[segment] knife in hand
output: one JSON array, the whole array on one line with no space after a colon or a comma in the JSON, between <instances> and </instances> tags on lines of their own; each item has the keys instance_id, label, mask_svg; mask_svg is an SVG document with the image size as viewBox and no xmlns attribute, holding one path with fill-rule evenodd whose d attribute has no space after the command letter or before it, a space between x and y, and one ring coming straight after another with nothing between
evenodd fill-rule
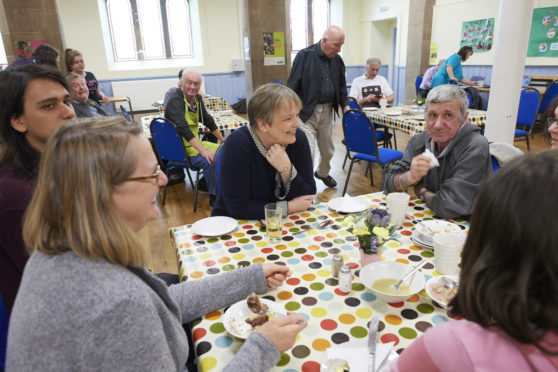
<instances>
[{"instance_id":1,"label":"knife in hand","mask_svg":"<svg viewBox=\"0 0 558 372\"><path fill-rule=\"evenodd\" d=\"M368 372L374 372L375 370L376 345L377 334L379 321L379 317L375 315L370 322L369 327L368 349L369 353L369 363Z\"/></svg>"}]
</instances>

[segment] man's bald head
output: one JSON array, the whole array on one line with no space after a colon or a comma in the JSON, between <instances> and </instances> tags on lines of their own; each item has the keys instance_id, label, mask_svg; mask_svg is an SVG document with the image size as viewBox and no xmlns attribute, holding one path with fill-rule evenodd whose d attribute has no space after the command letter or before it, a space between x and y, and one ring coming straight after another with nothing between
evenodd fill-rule
<instances>
[{"instance_id":1,"label":"man's bald head","mask_svg":"<svg viewBox=\"0 0 558 372\"><path fill-rule=\"evenodd\" d=\"M340 27L335 25L330 25L325 31L321 40L320 45L323 52L328 58L332 58L341 51L341 48L344 43L345 36L344 32Z\"/></svg>"}]
</instances>

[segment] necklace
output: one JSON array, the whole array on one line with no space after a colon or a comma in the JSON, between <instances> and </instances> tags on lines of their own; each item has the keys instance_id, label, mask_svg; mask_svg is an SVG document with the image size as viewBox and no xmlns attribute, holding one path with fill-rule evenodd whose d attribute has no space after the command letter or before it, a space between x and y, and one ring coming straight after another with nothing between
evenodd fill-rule
<instances>
[{"instance_id":1,"label":"necklace","mask_svg":"<svg viewBox=\"0 0 558 372\"><path fill-rule=\"evenodd\" d=\"M195 98L194 97L194 101L193 104L190 104L186 98L185 100L186 102L190 111L195 112L197 111L197 106Z\"/></svg>"}]
</instances>

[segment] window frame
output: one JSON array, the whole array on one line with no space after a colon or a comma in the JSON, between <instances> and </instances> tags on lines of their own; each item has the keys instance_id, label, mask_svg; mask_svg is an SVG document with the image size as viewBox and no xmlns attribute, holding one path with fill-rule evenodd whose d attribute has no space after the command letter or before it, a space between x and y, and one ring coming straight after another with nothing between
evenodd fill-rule
<instances>
[{"instance_id":1,"label":"window frame","mask_svg":"<svg viewBox=\"0 0 558 372\"><path fill-rule=\"evenodd\" d=\"M321 35L317 35L317 39L318 40L314 41L314 30L313 7L313 0L306 0L306 47L313 45L321 39ZM302 49L293 49L293 40L291 19L291 15L289 14L289 25L290 29L291 41L290 39L292 57ZM328 5L327 26L329 27L331 24L331 6L332 8L331 0L326 0ZM289 13L291 12L291 6L292 2L297 0L290 0L289 7Z\"/></svg>"},{"instance_id":2,"label":"window frame","mask_svg":"<svg viewBox=\"0 0 558 372\"><path fill-rule=\"evenodd\" d=\"M172 58L172 53L170 43L170 36L164 41L166 57L163 59L149 59L139 58L136 60L116 61L115 57L107 7L107 0L97 0L107 62L109 70L130 70L153 69L200 66L204 65L201 32L201 27L199 17L199 0L188 0L188 7L190 15L190 34L191 56L185 57L176 57ZM165 8L161 8L161 19L164 35L169 35L169 30L167 17ZM140 51L141 41L141 36L139 33L139 26L136 22L138 15L133 16L136 39L136 48ZM166 3L166 0L158 0L160 4ZM135 3L132 7L132 11L134 11Z\"/></svg>"}]
</instances>

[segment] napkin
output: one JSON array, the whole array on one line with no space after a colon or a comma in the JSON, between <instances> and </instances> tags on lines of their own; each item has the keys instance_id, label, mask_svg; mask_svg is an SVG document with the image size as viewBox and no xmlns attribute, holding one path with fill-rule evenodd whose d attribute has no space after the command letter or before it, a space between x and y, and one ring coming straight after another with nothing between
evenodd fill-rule
<instances>
[{"instance_id":1,"label":"napkin","mask_svg":"<svg viewBox=\"0 0 558 372\"><path fill-rule=\"evenodd\" d=\"M363 205L363 203L359 201L359 199L351 197L347 192L343 197L343 198L337 210L345 212L357 211L362 209Z\"/></svg>"},{"instance_id":2,"label":"napkin","mask_svg":"<svg viewBox=\"0 0 558 372\"><path fill-rule=\"evenodd\" d=\"M422 154L425 155L430 158L430 169L435 168L433 167L439 166L439 163L437 159L431 151L427 149L424 150L426 151Z\"/></svg>"},{"instance_id":3,"label":"napkin","mask_svg":"<svg viewBox=\"0 0 558 372\"><path fill-rule=\"evenodd\" d=\"M368 371L369 355L367 344L364 342L352 342L348 343L345 343L337 347L326 349L326 360L337 358L346 360L349 365L350 371ZM390 353L395 342L390 342L385 344L381 343L377 343L376 348L375 366L374 371L377 371L378 368Z\"/></svg>"}]
</instances>

